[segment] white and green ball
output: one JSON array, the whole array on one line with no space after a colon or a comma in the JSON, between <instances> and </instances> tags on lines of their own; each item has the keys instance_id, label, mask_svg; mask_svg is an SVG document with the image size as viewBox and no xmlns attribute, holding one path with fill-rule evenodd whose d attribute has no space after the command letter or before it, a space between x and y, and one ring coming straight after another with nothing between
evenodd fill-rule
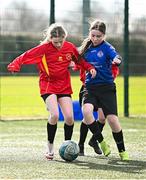
<instances>
[{"instance_id":1,"label":"white and green ball","mask_svg":"<svg viewBox=\"0 0 146 180\"><path fill-rule=\"evenodd\" d=\"M75 142L71 140L67 140L63 142L59 149L59 153L60 157L66 161L70 161L70 162L74 160L78 157L79 153L79 147L76 142Z\"/></svg>"}]
</instances>

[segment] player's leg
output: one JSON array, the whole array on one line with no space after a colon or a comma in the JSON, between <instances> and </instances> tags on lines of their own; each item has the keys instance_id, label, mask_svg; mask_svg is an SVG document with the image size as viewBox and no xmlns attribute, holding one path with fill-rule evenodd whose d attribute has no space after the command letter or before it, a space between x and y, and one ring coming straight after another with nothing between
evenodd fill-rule
<instances>
[{"instance_id":1,"label":"player's leg","mask_svg":"<svg viewBox=\"0 0 146 180\"><path fill-rule=\"evenodd\" d=\"M102 110L102 108L98 108L98 121L96 121L101 132L102 132L103 128L105 124L105 118L104 114ZM96 154L97 153L98 154L102 154L102 152L98 144L97 138L96 140L95 137L92 135L91 139L90 139L88 144L92 147L93 147L93 148ZM94 108L95 110L95 107Z\"/></svg>"},{"instance_id":2,"label":"player's leg","mask_svg":"<svg viewBox=\"0 0 146 180\"><path fill-rule=\"evenodd\" d=\"M129 160L128 154L125 150L124 140L123 133L118 117L115 115L108 115L107 118L109 124L112 130L113 137L116 143L119 153L121 160Z\"/></svg>"},{"instance_id":3,"label":"player's leg","mask_svg":"<svg viewBox=\"0 0 146 180\"><path fill-rule=\"evenodd\" d=\"M84 119L83 119L80 125L80 130L79 143L78 143L80 151L79 154L80 156L84 156L84 144L87 136L88 130L88 125L86 123ZM84 91L84 85L82 85L80 89L79 96L79 103L82 108L82 102Z\"/></svg>"},{"instance_id":4,"label":"player's leg","mask_svg":"<svg viewBox=\"0 0 146 180\"><path fill-rule=\"evenodd\" d=\"M84 120L85 119L83 119L80 126L80 130L79 143L78 143L80 151L79 154L80 156L84 156L84 144L87 136L88 130L88 126Z\"/></svg>"},{"instance_id":5,"label":"player's leg","mask_svg":"<svg viewBox=\"0 0 146 180\"><path fill-rule=\"evenodd\" d=\"M66 96L58 98L58 101L60 105L60 107L62 111L64 118L65 123L64 124L64 139L67 140L71 140L73 132L74 123L73 110L72 100L70 96Z\"/></svg>"},{"instance_id":6,"label":"player's leg","mask_svg":"<svg viewBox=\"0 0 146 180\"><path fill-rule=\"evenodd\" d=\"M80 126L80 137L79 141L80 155L84 155L84 146L85 140L87 136L88 130L88 126L84 120L83 118L81 125ZM96 140L94 136L92 136L91 139L90 139L88 144L94 149L95 153L100 154L102 154L102 152L98 144L97 138ZM105 124L105 117L101 108L98 108L98 114L99 120L97 122L98 125L101 132L102 132L103 128Z\"/></svg>"},{"instance_id":7,"label":"player's leg","mask_svg":"<svg viewBox=\"0 0 146 180\"><path fill-rule=\"evenodd\" d=\"M102 108L107 118L107 120L112 130L112 133L118 149L121 160L128 160L129 158L127 152L126 153L125 148L123 134L122 130L117 114L117 104L116 93L116 89L115 85L110 85L112 86L108 86L106 90L105 88L104 94L104 96L102 91L101 96L101 98Z\"/></svg>"},{"instance_id":8,"label":"player's leg","mask_svg":"<svg viewBox=\"0 0 146 180\"><path fill-rule=\"evenodd\" d=\"M46 158L49 160L53 159L54 155L54 148L53 144L57 128L57 122L59 117L59 113L57 100L57 96L54 94L52 94L48 96L45 100L46 105L47 109L50 113L48 120L47 127L48 144L48 149L46 154Z\"/></svg>"},{"instance_id":9,"label":"player's leg","mask_svg":"<svg viewBox=\"0 0 146 180\"><path fill-rule=\"evenodd\" d=\"M102 108L98 108L98 119L97 123L101 132L102 132L106 121L106 119L103 112Z\"/></svg>"},{"instance_id":10,"label":"player's leg","mask_svg":"<svg viewBox=\"0 0 146 180\"><path fill-rule=\"evenodd\" d=\"M93 110L94 106L93 105L89 103L85 103L83 106L83 112L84 118L86 122L87 123L90 130L93 134L95 139L97 139L101 146L103 152L105 156L108 156L111 152L109 147L104 140L104 139L100 130L99 129L99 128L95 120L94 121Z\"/></svg>"}]
</instances>

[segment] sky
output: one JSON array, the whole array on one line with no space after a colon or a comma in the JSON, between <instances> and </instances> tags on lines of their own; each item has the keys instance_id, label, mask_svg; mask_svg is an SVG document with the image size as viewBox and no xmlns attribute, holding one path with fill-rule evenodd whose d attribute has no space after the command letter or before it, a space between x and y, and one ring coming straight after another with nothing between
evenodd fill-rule
<instances>
[{"instance_id":1,"label":"sky","mask_svg":"<svg viewBox=\"0 0 146 180\"><path fill-rule=\"evenodd\" d=\"M146 8L145 10L146 4L146 0L129 0L129 11L132 16L137 17L146 16ZM71 10L75 8L76 8L78 2L82 3L82 0L55 0L56 6L57 11L61 11L67 9L67 10ZM28 4L30 8L41 9L47 12L50 7L50 0L38 0L40 1L34 0L22 0L23 1L26 1ZM112 9L112 5L115 3L124 3L124 0L101 0L100 3L103 4L104 8L108 10ZM15 0L0 0L0 8L4 8L8 7L9 4ZM93 1L97 1L95 0L90 0ZM19 0L16 1L22 1L21 0Z\"/></svg>"}]
</instances>

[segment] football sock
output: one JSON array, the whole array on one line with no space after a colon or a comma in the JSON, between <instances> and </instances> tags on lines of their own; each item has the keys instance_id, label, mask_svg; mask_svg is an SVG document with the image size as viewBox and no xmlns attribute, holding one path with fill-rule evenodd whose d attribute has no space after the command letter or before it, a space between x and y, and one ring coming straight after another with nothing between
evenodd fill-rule
<instances>
[{"instance_id":1,"label":"football sock","mask_svg":"<svg viewBox=\"0 0 146 180\"><path fill-rule=\"evenodd\" d=\"M104 128L105 123L101 123L98 119L97 123L99 128L102 133L103 130L103 126Z\"/></svg>"},{"instance_id":2,"label":"football sock","mask_svg":"<svg viewBox=\"0 0 146 180\"><path fill-rule=\"evenodd\" d=\"M100 131L102 132L103 128L105 124L100 123L99 120L97 121L96 122ZM93 135L92 136L91 141L97 141L96 137Z\"/></svg>"},{"instance_id":3,"label":"football sock","mask_svg":"<svg viewBox=\"0 0 146 180\"><path fill-rule=\"evenodd\" d=\"M97 123L96 122L95 120L92 124L88 125L88 127L93 134L94 138L98 140L99 143L103 141L103 137Z\"/></svg>"},{"instance_id":4,"label":"football sock","mask_svg":"<svg viewBox=\"0 0 146 180\"><path fill-rule=\"evenodd\" d=\"M121 152L125 151L124 141L123 138L123 134L122 129L121 131L117 133L113 132L112 133L115 141L117 145L118 151Z\"/></svg>"},{"instance_id":5,"label":"football sock","mask_svg":"<svg viewBox=\"0 0 146 180\"><path fill-rule=\"evenodd\" d=\"M88 131L88 127L83 121L80 126L80 135L79 144L84 144L85 142L85 140L87 136Z\"/></svg>"},{"instance_id":6,"label":"football sock","mask_svg":"<svg viewBox=\"0 0 146 180\"><path fill-rule=\"evenodd\" d=\"M65 140L71 140L72 137L74 124L69 126L69 124L68 126L65 122L64 127L64 136Z\"/></svg>"},{"instance_id":7,"label":"football sock","mask_svg":"<svg viewBox=\"0 0 146 180\"><path fill-rule=\"evenodd\" d=\"M52 144L53 144L56 132L57 128L57 123L54 125L49 124L49 122L47 123L47 127L48 141Z\"/></svg>"}]
</instances>

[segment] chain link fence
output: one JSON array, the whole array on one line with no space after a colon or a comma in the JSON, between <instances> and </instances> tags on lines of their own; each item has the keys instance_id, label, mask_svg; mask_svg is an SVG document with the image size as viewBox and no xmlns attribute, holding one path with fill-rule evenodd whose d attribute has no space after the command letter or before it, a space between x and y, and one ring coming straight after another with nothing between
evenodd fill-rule
<instances>
[{"instance_id":1,"label":"chain link fence","mask_svg":"<svg viewBox=\"0 0 146 180\"><path fill-rule=\"evenodd\" d=\"M50 7L48 2L48 8L42 9L35 9L24 1L15 1L9 6L5 8L0 8L0 71L1 79L5 77L11 75L7 71L6 67L13 59L25 51L39 44L43 37L43 32L49 24L50 20ZM129 47L129 74L131 79L129 84L130 86L130 101L129 105L130 111L130 115L138 115L138 113L134 114L134 110L137 106L139 110L139 116L146 116L146 90L143 88L146 87L146 14L138 13L133 12L133 3L136 3L139 13L144 5L144 0L140 0L136 2L133 0L131 0L129 6L129 38L130 42ZM90 0L90 17L86 19L87 22L93 19L97 18L102 19L106 22L107 26L107 40L114 45L121 55L123 55L123 51L124 7L124 0L116 0L110 1L113 3L108 3L108 0ZM69 8L64 8L63 3L61 7L60 0L55 0L55 16L56 22L61 22L66 28L68 32L68 40L72 42L79 47L84 37L88 35L83 33L84 32L83 15L83 1L72 0L70 6L67 0L67 7ZM10 96L10 91L8 91L6 95L3 90L7 83L1 80L1 92L0 96L1 100L1 117L7 117L9 109L8 107L9 105L4 103L6 96ZM32 65L32 66L23 67L21 71L17 76L36 76L37 72L36 68ZM123 64L120 68L120 78L124 77L123 76ZM138 87L132 77L138 78L143 81L138 81ZM17 111L23 111L19 106L15 107ZM26 84L27 88L31 88L31 84ZM19 99L16 94L12 99ZM10 109L14 105L11 101ZM123 106L122 102L119 106ZM122 96L122 90L124 89L120 90ZM8 89L11 89L10 85ZM35 105L37 109L37 104Z\"/></svg>"}]
</instances>

